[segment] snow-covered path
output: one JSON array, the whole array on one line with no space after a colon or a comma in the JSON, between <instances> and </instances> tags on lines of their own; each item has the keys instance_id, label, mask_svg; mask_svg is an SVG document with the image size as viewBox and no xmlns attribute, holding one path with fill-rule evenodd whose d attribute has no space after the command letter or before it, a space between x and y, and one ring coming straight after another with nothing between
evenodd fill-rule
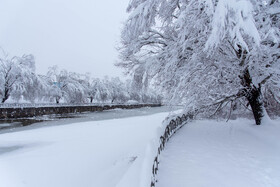
<instances>
[{"instance_id":1,"label":"snow-covered path","mask_svg":"<svg viewBox=\"0 0 280 187\"><path fill-rule=\"evenodd\" d=\"M0 186L3 187L111 187L115 186L122 180L122 184L128 183L133 186L137 186L140 182L139 173L141 169L147 144L154 138L158 127L162 125L162 121L169 113L165 112L152 115L110 120L86 122L64 125L40 128L10 133L0 134ZM132 173L134 177L123 179L128 170ZM122 185L122 187L132 187Z\"/></svg>"},{"instance_id":2,"label":"snow-covered path","mask_svg":"<svg viewBox=\"0 0 280 187\"><path fill-rule=\"evenodd\" d=\"M193 122L185 126L171 138L161 156L160 161L157 187L184 187L188 186L193 187L248 187L252 186L257 187L280 187L280 120L274 121L269 124L265 124L260 126L256 126L253 121L247 120L238 120L229 122L201 121Z\"/></svg>"}]
</instances>

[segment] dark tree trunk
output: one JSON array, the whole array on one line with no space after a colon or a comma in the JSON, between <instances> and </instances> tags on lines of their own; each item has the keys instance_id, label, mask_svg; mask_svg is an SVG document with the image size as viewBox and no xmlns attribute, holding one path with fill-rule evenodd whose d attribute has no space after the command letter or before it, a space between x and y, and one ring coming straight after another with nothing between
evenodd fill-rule
<instances>
[{"instance_id":1,"label":"dark tree trunk","mask_svg":"<svg viewBox=\"0 0 280 187\"><path fill-rule=\"evenodd\" d=\"M90 103L94 102L93 101L93 97L90 97Z\"/></svg>"},{"instance_id":2,"label":"dark tree trunk","mask_svg":"<svg viewBox=\"0 0 280 187\"><path fill-rule=\"evenodd\" d=\"M7 88L5 88L4 95L4 97L2 99L2 103L3 103L9 98L9 94L10 90Z\"/></svg>"},{"instance_id":3,"label":"dark tree trunk","mask_svg":"<svg viewBox=\"0 0 280 187\"><path fill-rule=\"evenodd\" d=\"M245 87L244 92L245 96L248 101L250 105L255 119L256 125L260 125L262 123L262 119L264 115L264 108L263 97L261 91L261 85L257 85L259 86L257 87L252 83L252 79L249 72L248 68L246 68L241 78L241 82L244 87Z\"/></svg>"},{"instance_id":4,"label":"dark tree trunk","mask_svg":"<svg viewBox=\"0 0 280 187\"><path fill-rule=\"evenodd\" d=\"M257 125L260 125L262 121L262 119L264 115L264 108L263 99L260 88L261 87L257 88L254 85L248 93L246 97L249 102L250 105L255 119Z\"/></svg>"},{"instance_id":5,"label":"dark tree trunk","mask_svg":"<svg viewBox=\"0 0 280 187\"><path fill-rule=\"evenodd\" d=\"M3 103L8 99L4 97L1 102Z\"/></svg>"},{"instance_id":6,"label":"dark tree trunk","mask_svg":"<svg viewBox=\"0 0 280 187\"><path fill-rule=\"evenodd\" d=\"M59 104L59 98L56 98L56 103Z\"/></svg>"}]
</instances>

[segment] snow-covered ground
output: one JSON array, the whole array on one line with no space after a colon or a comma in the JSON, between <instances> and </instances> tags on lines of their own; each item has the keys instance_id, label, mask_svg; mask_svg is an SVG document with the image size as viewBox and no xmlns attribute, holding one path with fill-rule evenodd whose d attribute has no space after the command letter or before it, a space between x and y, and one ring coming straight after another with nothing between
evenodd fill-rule
<instances>
[{"instance_id":1,"label":"snow-covered ground","mask_svg":"<svg viewBox=\"0 0 280 187\"><path fill-rule=\"evenodd\" d=\"M141 183L141 172L148 144L156 135L158 129L169 112L162 112L156 114L143 116L115 119L97 121L83 122L65 125L43 127L27 130L0 134L0 186L3 187L112 187L118 185L124 187L135 187Z\"/></svg>"},{"instance_id":2,"label":"snow-covered ground","mask_svg":"<svg viewBox=\"0 0 280 187\"><path fill-rule=\"evenodd\" d=\"M34 125L15 131L3 131L0 135L0 186L7 187L81 187L140 187L149 186L152 172L152 164L160 136L165 128L162 122L170 112L160 112L158 108L152 112L146 109L126 115L117 110L105 113L89 122L90 117L86 114L86 119L71 119L63 121L52 121L57 124ZM198 187L233 187L237 186L272 187L280 186L280 119L257 127L252 120L243 119L228 122L204 121L195 121L188 124L178 131L169 141L166 148L161 154L157 187L183 187L187 186ZM146 115L150 112L156 114ZM135 117L130 117L134 113Z\"/></svg>"},{"instance_id":3,"label":"snow-covered ground","mask_svg":"<svg viewBox=\"0 0 280 187\"><path fill-rule=\"evenodd\" d=\"M234 121L225 122L207 121L195 121L185 126L172 137L168 143L160 158L159 173L157 187L231 187L280 187L280 121L279 119L257 127L252 120L239 119Z\"/></svg>"}]
</instances>

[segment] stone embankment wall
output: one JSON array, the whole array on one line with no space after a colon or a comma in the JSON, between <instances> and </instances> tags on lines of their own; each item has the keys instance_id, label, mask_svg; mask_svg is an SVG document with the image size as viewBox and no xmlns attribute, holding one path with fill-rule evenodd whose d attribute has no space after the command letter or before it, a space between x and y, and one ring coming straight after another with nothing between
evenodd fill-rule
<instances>
[{"instance_id":1,"label":"stone embankment wall","mask_svg":"<svg viewBox=\"0 0 280 187\"><path fill-rule=\"evenodd\" d=\"M96 106L92 105L82 106L52 106L32 107L14 107L0 108L0 119L14 118L18 118L31 117L44 115L57 114L76 113L87 112L91 112L107 110L119 108L122 109L131 109L145 107L158 107L162 105L160 104L137 104L133 105L100 105Z\"/></svg>"}]
</instances>

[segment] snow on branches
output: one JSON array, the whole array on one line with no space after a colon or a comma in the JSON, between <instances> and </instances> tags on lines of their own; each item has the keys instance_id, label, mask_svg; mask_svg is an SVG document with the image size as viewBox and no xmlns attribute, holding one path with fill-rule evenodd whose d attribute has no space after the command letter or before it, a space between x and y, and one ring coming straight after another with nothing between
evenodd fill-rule
<instances>
[{"instance_id":1,"label":"snow on branches","mask_svg":"<svg viewBox=\"0 0 280 187\"><path fill-rule=\"evenodd\" d=\"M251 0L204 0L200 1L194 0L185 1L179 0L132 0L127 9L130 15L122 31L120 52L121 60L117 65L124 68L132 74L142 75L137 77L139 84L144 83L147 79L161 87L164 92L172 98L171 102L184 102L187 108L204 108L208 106L216 106L217 101L230 100L235 103L238 99L244 106L248 104L253 112L257 124L261 124L261 119L265 115L264 106L264 101L270 102L263 94L266 89L271 95L270 100L279 101L279 90L280 70L279 66L280 52L280 37L279 22L280 2L273 0L269 1Z\"/></svg>"},{"instance_id":2,"label":"snow on branches","mask_svg":"<svg viewBox=\"0 0 280 187\"><path fill-rule=\"evenodd\" d=\"M33 80L34 75L35 71L35 64L34 57L31 55L24 55L21 57L14 56L16 57L10 58L3 50L0 59L0 94L1 102L3 103L9 98L12 93L15 97L22 94L25 90L24 84L28 82L32 82Z\"/></svg>"}]
</instances>

